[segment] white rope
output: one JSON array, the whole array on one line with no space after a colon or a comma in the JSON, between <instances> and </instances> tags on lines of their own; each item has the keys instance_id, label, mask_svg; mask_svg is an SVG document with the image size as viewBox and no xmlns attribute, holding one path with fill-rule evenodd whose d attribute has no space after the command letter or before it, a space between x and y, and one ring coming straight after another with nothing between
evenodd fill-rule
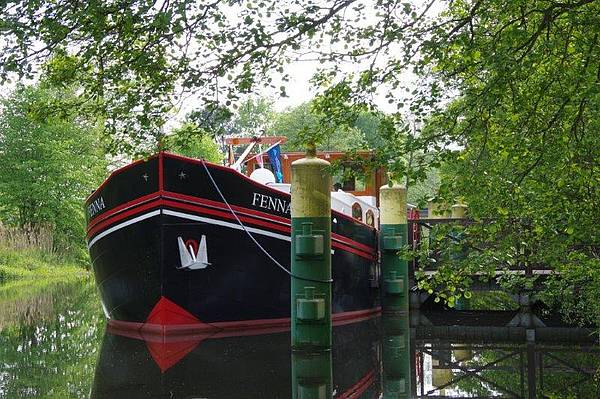
<instances>
[{"instance_id":1,"label":"white rope","mask_svg":"<svg viewBox=\"0 0 600 399\"><path fill-rule=\"evenodd\" d=\"M256 245L273 263L292 277L302 280L313 282L324 283L332 283L334 279L324 280L318 279L314 279L298 276L292 273L274 258L254 237L247 229L245 225L243 224L222 193L213 177L208 168L204 160L202 158L201 162L208 176L216 190L219 195L227 207L238 223L243 229L250 238Z\"/></svg>"}]
</instances>

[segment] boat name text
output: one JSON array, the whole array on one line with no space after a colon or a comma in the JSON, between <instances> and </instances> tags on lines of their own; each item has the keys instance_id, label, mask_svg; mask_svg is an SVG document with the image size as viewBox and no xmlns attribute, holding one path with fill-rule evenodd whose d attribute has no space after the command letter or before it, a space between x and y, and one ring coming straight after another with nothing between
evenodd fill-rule
<instances>
[{"instance_id":1,"label":"boat name text","mask_svg":"<svg viewBox=\"0 0 600 399\"><path fill-rule=\"evenodd\" d=\"M88 218L92 218L105 208L105 204L103 198L104 197L98 197L98 198L88 205L87 208Z\"/></svg>"},{"instance_id":2,"label":"boat name text","mask_svg":"<svg viewBox=\"0 0 600 399\"><path fill-rule=\"evenodd\" d=\"M252 206L259 207L265 209L271 210L282 213L289 214L290 212L290 203L284 200L255 192L253 195Z\"/></svg>"}]
</instances>

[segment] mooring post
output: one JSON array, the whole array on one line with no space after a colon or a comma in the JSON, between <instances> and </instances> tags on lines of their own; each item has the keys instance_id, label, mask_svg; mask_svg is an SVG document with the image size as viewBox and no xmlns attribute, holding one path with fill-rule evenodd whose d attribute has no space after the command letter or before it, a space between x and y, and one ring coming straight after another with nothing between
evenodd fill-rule
<instances>
[{"instance_id":1,"label":"mooring post","mask_svg":"<svg viewBox=\"0 0 600 399\"><path fill-rule=\"evenodd\" d=\"M456 242L453 244L458 246L460 248L450 254L451 258L458 261L465 259L467 256L467 249L461 243L463 236L462 232L454 233L453 237ZM467 210L467 205L460 203L455 203L451 208L452 213L451 214L451 219L465 219ZM470 301L462 295L455 302L454 306L456 310L468 310Z\"/></svg>"},{"instance_id":2,"label":"mooring post","mask_svg":"<svg viewBox=\"0 0 600 399\"><path fill-rule=\"evenodd\" d=\"M460 203L456 203L458 204L454 204L451 208L451 217L454 219L463 219L466 217L467 205Z\"/></svg>"},{"instance_id":3,"label":"mooring post","mask_svg":"<svg viewBox=\"0 0 600 399\"><path fill-rule=\"evenodd\" d=\"M316 158L316 151L313 147L307 151L306 157L292 163L291 206L291 323L291 344L294 349L325 349L332 347L331 318L331 177L327 169L329 162Z\"/></svg>"},{"instance_id":4,"label":"mooring post","mask_svg":"<svg viewBox=\"0 0 600 399\"><path fill-rule=\"evenodd\" d=\"M329 349L325 351L292 351L292 399L299 399L312 398L317 399L328 399L333 397L332 370L332 353Z\"/></svg>"},{"instance_id":5,"label":"mooring post","mask_svg":"<svg viewBox=\"0 0 600 399\"><path fill-rule=\"evenodd\" d=\"M380 188L380 221L381 225L380 232L381 265L383 284L383 311L407 311L409 303L408 286L408 261L398 256L398 252L407 244L407 223L406 190L403 186L395 184L391 186L387 185Z\"/></svg>"},{"instance_id":6,"label":"mooring post","mask_svg":"<svg viewBox=\"0 0 600 399\"><path fill-rule=\"evenodd\" d=\"M383 330L384 335L382 347L383 373L382 371L383 383L383 399L391 398L398 399L411 397L411 354L409 322L409 316L408 312L401 312L399 313L386 313L382 314Z\"/></svg>"}]
</instances>

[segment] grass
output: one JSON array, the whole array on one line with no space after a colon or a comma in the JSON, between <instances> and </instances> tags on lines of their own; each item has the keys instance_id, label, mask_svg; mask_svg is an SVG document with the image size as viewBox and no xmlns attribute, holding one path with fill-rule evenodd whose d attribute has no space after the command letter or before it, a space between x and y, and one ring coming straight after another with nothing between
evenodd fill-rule
<instances>
[{"instance_id":1,"label":"grass","mask_svg":"<svg viewBox=\"0 0 600 399\"><path fill-rule=\"evenodd\" d=\"M89 274L82 265L82 261L73 256L65 256L54 252L52 230L48 228L27 226L19 227L11 227L4 225L0 222L0 284L10 280L34 279L53 280L84 276Z\"/></svg>"},{"instance_id":2,"label":"grass","mask_svg":"<svg viewBox=\"0 0 600 399\"><path fill-rule=\"evenodd\" d=\"M41 278L45 279L64 278L75 276L86 276L88 273L77 261L57 256L49 253L43 250L31 248L23 249L18 249L0 246L0 283L10 280L21 279L28 279Z\"/></svg>"}]
</instances>

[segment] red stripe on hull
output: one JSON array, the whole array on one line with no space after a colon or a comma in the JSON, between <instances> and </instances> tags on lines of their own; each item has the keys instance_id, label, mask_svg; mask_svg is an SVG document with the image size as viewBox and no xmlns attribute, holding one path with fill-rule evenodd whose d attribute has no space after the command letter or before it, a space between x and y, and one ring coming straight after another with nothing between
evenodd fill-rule
<instances>
[{"instance_id":1,"label":"red stripe on hull","mask_svg":"<svg viewBox=\"0 0 600 399\"><path fill-rule=\"evenodd\" d=\"M150 323L131 322L109 319L108 324L112 333L142 340L162 340L166 337L171 340L188 339L195 336L205 339L208 337L213 338L219 338L239 336L258 335L289 331L291 323L290 318L280 318L276 319L268 319L206 323L202 322L198 323L165 325ZM371 309L336 313L332 315L333 326L340 326L360 322L380 315L381 307Z\"/></svg>"},{"instance_id":2,"label":"red stripe on hull","mask_svg":"<svg viewBox=\"0 0 600 399\"><path fill-rule=\"evenodd\" d=\"M173 192L165 191L162 196L167 199L171 198L213 207L229 211L226 205L222 202L210 200L203 198L181 194ZM290 219L268 213L255 210L235 205L230 205L233 210L237 212L264 218L290 226Z\"/></svg>"},{"instance_id":3,"label":"red stripe on hull","mask_svg":"<svg viewBox=\"0 0 600 399\"><path fill-rule=\"evenodd\" d=\"M133 209L123 212L96 225L88 231L87 235L89 240L95 235L99 233L104 229L126 218L131 217L143 212L157 207L161 205L162 201L158 199L144 204Z\"/></svg>"},{"instance_id":4,"label":"red stripe on hull","mask_svg":"<svg viewBox=\"0 0 600 399\"><path fill-rule=\"evenodd\" d=\"M223 212L192 205L178 203L173 201L164 201L164 205L174 208L192 211L199 213L207 214L217 216L237 222L236 218L229 212ZM291 234L291 227L286 227L276 224L267 222L262 220L258 220L242 216L237 216L241 221L247 223L257 226L267 227L274 230L288 234ZM340 243L332 242L332 247L334 248L341 249L354 254L373 261L377 258L373 253L367 253Z\"/></svg>"},{"instance_id":5,"label":"red stripe on hull","mask_svg":"<svg viewBox=\"0 0 600 399\"><path fill-rule=\"evenodd\" d=\"M231 220L237 221L235 217L229 211L225 212L203 207L166 200L164 200L163 204L172 208L191 211L204 214L212 215ZM289 233L291 232L291 228L277 224L242 216L238 216L239 220L243 222L250 223L254 225L266 227L280 232Z\"/></svg>"},{"instance_id":6,"label":"red stripe on hull","mask_svg":"<svg viewBox=\"0 0 600 399\"><path fill-rule=\"evenodd\" d=\"M333 248L337 248L354 254L370 260L375 261L376 260L376 256L372 255L374 254L365 253L361 251L357 250L346 245L340 243L332 242L332 246Z\"/></svg>"},{"instance_id":7,"label":"red stripe on hull","mask_svg":"<svg viewBox=\"0 0 600 399\"><path fill-rule=\"evenodd\" d=\"M216 216L237 222L236 218L229 211L225 212L196 205L186 204L168 200L158 199L131 210L120 213L96 225L88 231L88 239L90 239L102 230L119 221L157 206L166 206L176 209L190 211L206 215ZM291 234L291 228L287 226L242 216L237 216L241 221L256 226L266 227L273 230L287 234ZM375 254L362 251L334 241L332 243L333 248L344 250L372 261L376 260ZM349 239L345 239L354 245L358 243Z\"/></svg>"},{"instance_id":8,"label":"red stripe on hull","mask_svg":"<svg viewBox=\"0 0 600 399\"><path fill-rule=\"evenodd\" d=\"M197 197L166 191L164 194L164 198L169 199L170 197L181 200L209 206L225 210L230 213L230 211L224 203ZM286 226L290 226L290 219L267 213L235 205L230 205L233 210L240 213L244 213L250 215L267 219L276 222L284 223ZM336 233L332 233L332 238L340 241L344 243L355 247L366 252L372 252L376 249L352 240Z\"/></svg>"},{"instance_id":9,"label":"red stripe on hull","mask_svg":"<svg viewBox=\"0 0 600 399\"><path fill-rule=\"evenodd\" d=\"M372 370L364 376L355 384L344 392L339 395L335 398L339 399L344 399L357 398L365 392L375 381L376 371Z\"/></svg>"},{"instance_id":10,"label":"red stripe on hull","mask_svg":"<svg viewBox=\"0 0 600 399\"><path fill-rule=\"evenodd\" d=\"M164 168L164 161L163 163L164 157L164 153L160 152L158 155L158 188L161 193L164 189L164 172L163 174Z\"/></svg>"},{"instance_id":11,"label":"red stripe on hull","mask_svg":"<svg viewBox=\"0 0 600 399\"><path fill-rule=\"evenodd\" d=\"M351 245L365 252L369 253L373 253L377 250L376 249L360 243L349 238L336 233L332 233L332 238L344 243L348 245Z\"/></svg>"},{"instance_id":12,"label":"red stripe on hull","mask_svg":"<svg viewBox=\"0 0 600 399\"><path fill-rule=\"evenodd\" d=\"M141 197L118 206L109 210L110 211L105 212L93 219L89 221L87 229L88 233L95 226L99 223L121 212L134 207L150 201L159 198L159 192L155 192Z\"/></svg>"}]
</instances>

